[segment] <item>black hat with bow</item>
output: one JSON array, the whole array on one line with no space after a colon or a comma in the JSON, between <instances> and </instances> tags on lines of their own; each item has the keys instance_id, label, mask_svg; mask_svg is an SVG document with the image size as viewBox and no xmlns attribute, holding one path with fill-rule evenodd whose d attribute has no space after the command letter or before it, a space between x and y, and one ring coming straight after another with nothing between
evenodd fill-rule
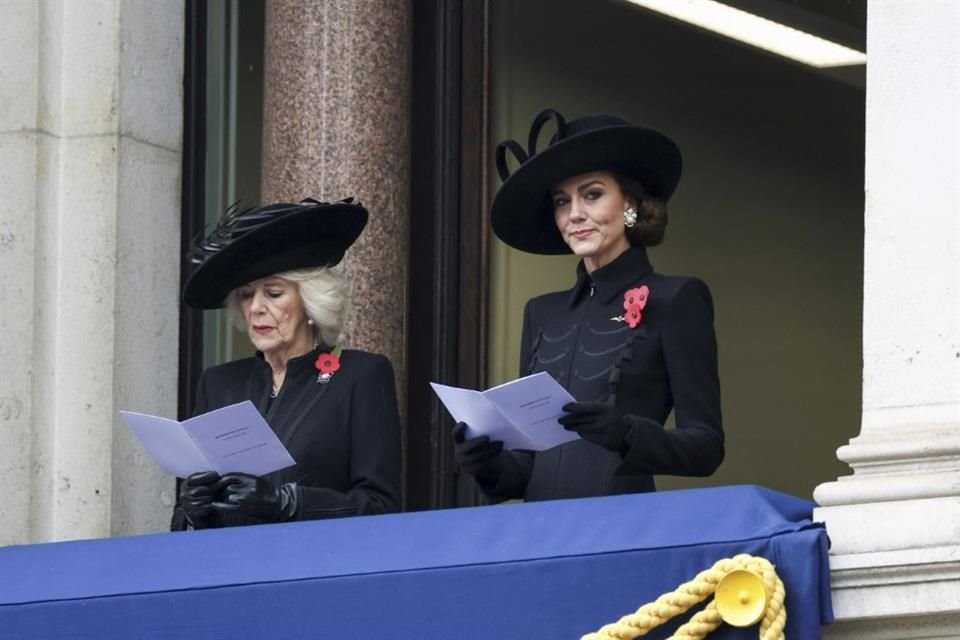
<instances>
[{"instance_id":1,"label":"black hat with bow","mask_svg":"<svg viewBox=\"0 0 960 640\"><path fill-rule=\"evenodd\" d=\"M493 201L491 215L492 226L496 235L508 245L525 252L550 255L571 253L555 224L550 191L562 180L584 173L603 170L637 179L653 197L667 201L676 189L682 170L682 158L678 147L670 138L655 130L636 126L616 115L598 114L585 116L568 122L554 109L546 109L536 116L530 129L527 151L515 140L501 141L496 148L496 165L503 183ZM551 120L556 124L556 133L546 148L538 152L537 145L539 134L544 125ZM520 165L511 175L507 165L506 151L513 154Z\"/></svg>"},{"instance_id":2,"label":"black hat with bow","mask_svg":"<svg viewBox=\"0 0 960 640\"><path fill-rule=\"evenodd\" d=\"M306 198L298 204L278 203L245 210L231 209L222 217L214 231L196 244L188 254L188 260L197 266L184 286L183 301L190 306L202 309L211 309L223 306L229 291L263 277L298 269L335 265L339 263L348 247L356 240L365 226L368 216L367 209L349 198L338 202L328 203Z\"/></svg>"}]
</instances>

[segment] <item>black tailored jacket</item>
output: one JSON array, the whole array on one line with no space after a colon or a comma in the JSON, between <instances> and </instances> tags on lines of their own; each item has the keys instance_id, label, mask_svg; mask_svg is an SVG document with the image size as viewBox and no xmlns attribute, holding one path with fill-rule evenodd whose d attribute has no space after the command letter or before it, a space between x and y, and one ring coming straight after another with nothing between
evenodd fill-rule
<instances>
[{"instance_id":1,"label":"black tailored jacket","mask_svg":"<svg viewBox=\"0 0 960 640\"><path fill-rule=\"evenodd\" d=\"M706 285L698 279L655 274L643 247L632 247L613 261L588 275L581 261L574 288L530 299L525 308L520 368L521 376L546 370L579 401L609 402L622 411L631 426L624 455L580 439L543 452L507 451L501 455L501 472L495 484L480 485L492 498L543 500L655 491L653 475L708 476L716 470L724 456L716 339L713 324L712 298ZM624 315L624 292L642 285L649 287L649 298L640 324L634 328L612 319ZM675 413L675 429L663 427L672 409Z\"/></svg>"},{"instance_id":2,"label":"black tailored jacket","mask_svg":"<svg viewBox=\"0 0 960 640\"><path fill-rule=\"evenodd\" d=\"M340 355L341 366L327 383L318 383L314 363L321 350L316 349L309 354L289 360L283 386L275 399L271 399L273 373L261 355L209 368L201 376L194 416L245 400L252 401L296 461L295 466L266 475L274 484L297 483L298 507L295 519L304 520L399 511L400 505L400 433L393 370L389 361L381 355L346 349ZM171 529L178 530L187 527L182 509L176 508Z\"/></svg>"}]
</instances>

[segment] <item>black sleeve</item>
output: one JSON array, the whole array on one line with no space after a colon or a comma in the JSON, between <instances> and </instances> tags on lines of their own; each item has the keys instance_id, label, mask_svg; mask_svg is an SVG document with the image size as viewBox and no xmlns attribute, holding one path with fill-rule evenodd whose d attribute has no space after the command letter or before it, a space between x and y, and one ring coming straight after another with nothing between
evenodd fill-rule
<instances>
[{"instance_id":1,"label":"black sleeve","mask_svg":"<svg viewBox=\"0 0 960 640\"><path fill-rule=\"evenodd\" d=\"M191 416L197 416L209 411L208 406L208 394L206 389L207 371L205 370L201 375L197 388L195 402Z\"/></svg>"},{"instance_id":2,"label":"black sleeve","mask_svg":"<svg viewBox=\"0 0 960 640\"><path fill-rule=\"evenodd\" d=\"M187 523L185 514L179 503L179 494L181 479L177 477L175 487L175 491L177 497L172 515L170 527L170 531L182 531L187 529ZM196 399L191 416L196 416L206 412L208 402L206 388L207 371L205 370L201 375L200 379L197 386Z\"/></svg>"},{"instance_id":3,"label":"black sleeve","mask_svg":"<svg viewBox=\"0 0 960 640\"><path fill-rule=\"evenodd\" d=\"M718 468L724 457L724 438L722 425L716 336L714 331L712 298L708 288L701 280L691 279L680 288L671 302L668 323L663 333L663 348L670 388L673 396L676 428L668 430L653 420L636 416L627 416L632 425L628 440L629 448L621 467L621 472L693 476L708 476Z\"/></svg>"},{"instance_id":4,"label":"black sleeve","mask_svg":"<svg viewBox=\"0 0 960 640\"><path fill-rule=\"evenodd\" d=\"M520 355L518 370L518 377L523 377L531 373L531 362L534 339L531 334L535 330L532 319L534 300L529 300L525 305L523 318Z\"/></svg>"},{"instance_id":5,"label":"black sleeve","mask_svg":"<svg viewBox=\"0 0 960 640\"><path fill-rule=\"evenodd\" d=\"M298 519L318 519L351 515L376 514L400 511L400 429L393 370L389 361L383 355L371 358L371 365L357 375L351 390L349 411L345 413L350 434L350 472L352 487L347 493L320 487L298 487L299 495Z\"/></svg>"},{"instance_id":6,"label":"black sleeve","mask_svg":"<svg viewBox=\"0 0 960 640\"><path fill-rule=\"evenodd\" d=\"M524 498L527 485L531 476L535 452L523 450L505 450L501 452L499 460L500 472L495 484L489 485L478 481L479 486L491 498L503 500ZM534 325L531 319L534 300L530 300L525 304L522 332L518 378L530 374L530 369L534 339L533 335Z\"/></svg>"}]
</instances>

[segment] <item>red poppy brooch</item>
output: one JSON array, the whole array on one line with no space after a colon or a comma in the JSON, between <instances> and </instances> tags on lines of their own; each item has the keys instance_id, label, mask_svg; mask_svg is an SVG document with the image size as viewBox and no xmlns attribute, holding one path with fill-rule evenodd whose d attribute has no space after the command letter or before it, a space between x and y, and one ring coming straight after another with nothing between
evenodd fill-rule
<instances>
[{"instance_id":1,"label":"red poppy brooch","mask_svg":"<svg viewBox=\"0 0 960 640\"><path fill-rule=\"evenodd\" d=\"M623 306L625 311L623 315L611 318L611 320L619 322L626 322L631 329L636 327L641 323L644 309L647 303L649 296L649 289L645 284L639 287L630 289L624 294Z\"/></svg>"},{"instance_id":2,"label":"red poppy brooch","mask_svg":"<svg viewBox=\"0 0 960 640\"><path fill-rule=\"evenodd\" d=\"M327 384L340 367L340 356L342 352L342 347L338 344L330 353L320 353L315 362L315 367L318 371L317 383Z\"/></svg>"}]
</instances>

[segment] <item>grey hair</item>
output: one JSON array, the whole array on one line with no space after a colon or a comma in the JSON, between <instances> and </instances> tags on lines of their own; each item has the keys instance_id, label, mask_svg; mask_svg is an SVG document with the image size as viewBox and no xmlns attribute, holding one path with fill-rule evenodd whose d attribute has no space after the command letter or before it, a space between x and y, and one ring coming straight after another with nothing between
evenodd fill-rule
<instances>
[{"instance_id":1,"label":"grey hair","mask_svg":"<svg viewBox=\"0 0 960 640\"><path fill-rule=\"evenodd\" d=\"M345 276L339 268L318 267L290 271L276 274L276 277L284 279L296 284L307 316L313 323L317 338L330 347L338 344L349 308L349 287ZM227 296L226 307L227 315L234 325L243 330L246 328L236 289Z\"/></svg>"}]
</instances>

